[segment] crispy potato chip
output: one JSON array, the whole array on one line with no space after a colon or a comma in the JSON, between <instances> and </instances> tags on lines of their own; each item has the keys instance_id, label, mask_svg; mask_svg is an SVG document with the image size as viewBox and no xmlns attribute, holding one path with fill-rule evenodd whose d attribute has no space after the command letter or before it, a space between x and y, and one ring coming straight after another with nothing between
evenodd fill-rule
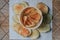
<instances>
[{"instance_id":1,"label":"crispy potato chip","mask_svg":"<svg viewBox=\"0 0 60 40\"><path fill-rule=\"evenodd\" d=\"M45 5L47 4L45 4L41 2L37 4L37 8L43 12L43 14L47 14L48 12L48 6Z\"/></svg>"},{"instance_id":2,"label":"crispy potato chip","mask_svg":"<svg viewBox=\"0 0 60 40\"><path fill-rule=\"evenodd\" d=\"M16 4L13 6L13 9L16 14L21 14L19 13L23 10L22 9L28 6L28 3L26 2L22 2L24 3Z\"/></svg>"}]
</instances>

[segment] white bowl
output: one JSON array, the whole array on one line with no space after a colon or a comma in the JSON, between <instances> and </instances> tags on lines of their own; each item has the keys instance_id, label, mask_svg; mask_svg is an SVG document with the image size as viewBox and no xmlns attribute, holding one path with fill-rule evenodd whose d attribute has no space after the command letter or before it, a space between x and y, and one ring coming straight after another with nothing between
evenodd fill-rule
<instances>
[{"instance_id":1,"label":"white bowl","mask_svg":"<svg viewBox=\"0 0 60 40\"><path fill-rule=\"evenodd\" d=\"M38 28L41 24L43 19L42 13L38 8L34 7L32 8L35 8L37 10L41 17L40 21L37 23L35 27L32 27L28 28L30 27L26 27L24 26L24 27L28 29L34 29ZM21 12L19 16L21 17L21 13L22 13L24 9L29 8L31 6L24 8ZM23 26L23 24L19 18L20 25L21 23Z\"/></svg>"}]
</instances>

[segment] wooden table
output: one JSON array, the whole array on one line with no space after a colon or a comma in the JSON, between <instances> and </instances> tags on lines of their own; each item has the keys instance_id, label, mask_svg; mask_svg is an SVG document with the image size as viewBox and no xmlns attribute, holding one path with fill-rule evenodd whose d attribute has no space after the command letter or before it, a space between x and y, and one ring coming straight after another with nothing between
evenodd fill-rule
<instances>
[{"instance_id":1,"label":"wooden table","mask_svg":"<svg viewBox=\"0 0 60 40\"><path fill-rule=\"evenodd\" d=\"M8 4L9 0L0 0L0 40L9 40L9 2ZM51 26L53 26L52 30L53 30L52 34L54 34L52 36L53 40L60 40L60 0L53 0L53 25Z\"/></svg>"}]
</instances>

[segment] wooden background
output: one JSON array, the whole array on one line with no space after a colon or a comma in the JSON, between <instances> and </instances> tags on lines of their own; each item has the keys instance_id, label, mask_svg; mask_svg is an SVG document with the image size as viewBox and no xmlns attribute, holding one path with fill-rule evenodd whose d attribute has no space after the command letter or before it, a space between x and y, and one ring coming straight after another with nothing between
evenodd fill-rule
<instances>
[{"instance_id":1,"label":"wooden background","mask_svg":"<svg viewBox=\"0 0 60 40\"><path fill-rule=\"evenodd\" d=\"M9 40L9 0L0 0L0 40ZM60 40L60 0L52 0L53 6L53 26L52 24L53 28L52 30L53 30L52 34L54 34L52 36L53 40Z\"/></svg>"}]
</instances>

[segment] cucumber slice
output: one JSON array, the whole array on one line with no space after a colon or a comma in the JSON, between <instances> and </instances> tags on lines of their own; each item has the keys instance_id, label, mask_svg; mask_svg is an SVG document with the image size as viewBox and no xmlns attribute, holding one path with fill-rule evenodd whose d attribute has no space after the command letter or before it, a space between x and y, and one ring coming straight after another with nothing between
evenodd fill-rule
<instances>
[{"instance_id":1,"label":"cucumber slice","mask_svg":"<svg viewBox=\"0 0 60 40\"><path fill-rule=\"evenodd\" d=\"M40 34L38 30L32 30L32 33L30 37L31 39L35 39L39 38Z\"/></svg>"},{"instance_id":2,"label":"cucumber slice","mask_svg":"<svg viewBox=\"0 0 60 40\"><path fill-rule=\"evenodd\" d=\"M37 4L37 8L42 11L43 15L48 13L48 6L45 4L41 2Z\"/></svg>"},{"instance_id":3,"label":"cucumber slice","mask_svg":"<svg viewBox=\"0 0 60 40\"><path fill-rule=\"evenodd\" d=\"M24 6L25 7L29 6L28 2L23 1L22 3Z\"/></svg>"},{"instance_id":4,"label":"cucumber slice","mask_svg":"<svg viewBox=\"0 0 60 40\"><path fill-rule=\"evenodd\" d=\"M47 24L50 23L51 23L52 17L52 15L51 14L47 14Z\"/></svg>"},{"instance_id":5,"label":"cucumber slice","mask_svg":"<svg viewBox=\"0 0 60 40\"><path fill-rule=\"evenodd\" d=\"M48 24L43 24L38 28L39 32L46 32L50 31L50 25Z\"/></svg>"},{"instance_id":6,"label":"cucumber slice","mask_svg":"<svg viewBox=\"0 0 60 40\"><path fill-rule=\"evenodd\" d=\"M21 28L20 24L15 22L13 25L13 29L18 33L19 33L19 31Z\"/></svg>"},{"instance_id":7,"label":"cucumber slice","mask_svg":"<svg viewBox=\"0 0 60 40\"><path fill-rule=\"evenodd\" d=\"M47 14L43 16L43 23L48 24L50 23L52 19L52 15L51 14Z\"/></svg>"},{"instance_id":8,"label":"cucumber slice","mask_svg":"<svg viewBox=\"0 0 60 40\"><path fill-rule=\"evenodd\" d=\"M12 17L14 22L19 23L19 20L18 15L15 15Z\"/></svg>"},{"instance_id":9,"label":"cucumber slice","mask_svg":"<svg viewBox=\"0 0 60 40\"><path fill-rule=\"evenodd\" d=\"M17 14L21 14L19 13L23 10L22 9L28 6L28 3L26 2L22 2L24 3L19 3L14 5L13 8L13 9L16 15Z\"/></svg>"}]
</instances>

